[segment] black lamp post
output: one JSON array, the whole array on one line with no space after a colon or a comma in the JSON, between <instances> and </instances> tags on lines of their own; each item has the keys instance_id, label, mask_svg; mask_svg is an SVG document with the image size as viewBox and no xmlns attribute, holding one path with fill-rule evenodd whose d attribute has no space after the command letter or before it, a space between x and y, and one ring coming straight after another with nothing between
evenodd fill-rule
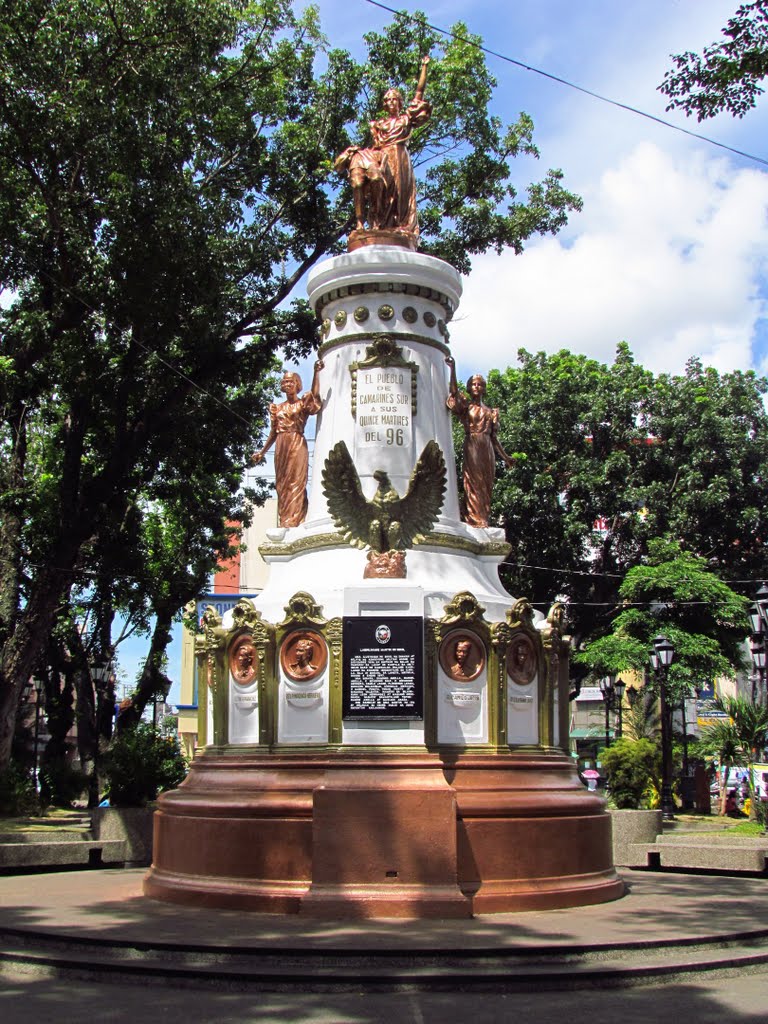
<instances>
[{"instance_id":1,"label":"black lamp post","mask_svg":"<svg viewBox=\"0 0 768 1024\"><path fill-rule=\"evenodd\" d=\"M616 682L615 686L616 698L616 705L618 718L617 723L617 738L621 740L623 733L623 703L626 686L625 682L619 678Z\"/></svg>"},{"instance_id":2,"label":"black lamp post","mask_svg":"<svg viewBox=\"0 0 768 1024\"><path fill-rule=\"evenodd\" d=\"M753 704L764 699L765 689L766 649L766 614L768 614L768 588L763 584L757 593L755 602L750 608L750 616L752 627L752 634L750 638L750 650L753 666L751 695ZM766 590L765 596L761 593Z\"/></svg>"},{"instance_id":3,"label":"black lamp post","mask_svg":"<svg viewBox=\"0 0 768 1024\"><path fill-rule=\"evenodd\" d=\"M672 709L668 700L667 687L668 670L674 657L674 647L666 637L660 634L653 641L654 649L651 655L651 663L659 681L661 720L662 768L661 810L664 820L674 820L674 803L672 797Z\"/></svg>"},{"instance_id":4,"label":"black lamp post","mask_svg":"<svg viewBox=\"0 0 768 1024\"><path fill-rule=\"evenodd\" d=\"M768 587L764 581L756 592L755 601L763 622L764 623L768 622Z\"/></svg>"},{"instance_id":5,"label":"black lamp post","mask_svg":"<svg viewBox=\"0 0 768 1024\"><path fill-rule=\"evenodd\" d=\"M36 696L35 707L34 751L34 781L36 793L40 793L39 776L38 756L39 740L40 714L43 691L43 687L42 682L36 678L34 680L34 687Z\"/></svg>"},{"instance_id":6,"label":"black lamp post","mask_svg":"<svg viewBox=\"0 0 768 1024\"><path fill-rule=\"evenodd\" d=\"M617 738L622 738L622 712L623 698L626 685L622 679L616 679L615 674L610 674L598 681L603 698L605 710L605 745L607 749L610 745L610 712L618 710L618 720L616 734Z\"/></svg>"}]
</instances>

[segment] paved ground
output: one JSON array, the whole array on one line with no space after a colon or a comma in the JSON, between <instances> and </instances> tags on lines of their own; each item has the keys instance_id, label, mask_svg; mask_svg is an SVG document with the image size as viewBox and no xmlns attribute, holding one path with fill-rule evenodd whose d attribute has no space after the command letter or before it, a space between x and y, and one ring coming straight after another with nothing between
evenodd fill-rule
<instances>
[{"instance_id":1,"label":"paved ground","mask_svg":"<svg viewBox=\"0 0 768 1024\"><path fill-rule=\"evenodd\" d=\"M293 916L264 915L226 910L204 910L145 899L140 889L145 869L64 872L0 877L0 926L137 941L150 936L154 942L252 947L264 945L294 947L308 941L314 945L359 949L396 945L402 948L472 948L553 945L582 947L628 941L628 937L644 942L724 935L768 928L768 880L624 871L629 894L620 900L584 908L475 917L468 921L441 922L413 921L318 922Z\"/></svg>"},{"instance_id":2,"label":"paved ground","mask_svg":"<svg viewBox=\"0 0 768 1024\"><path fill-rule=\"evenodd\" d=\"M361 949L396 944L402 948L532 947L541 945L592 946L633 939L644 942L681 937L727 935L768 929L768 880L627 872L630 895L613 903L581 909L482 917L466 922L399 922L325 923L224 911L205 911L149 901L141 896L142 870L61 873L0 878L0 926L74 935L228 947L320 945ZM528 1024L646 1024L662 1016L684 1024L764 1024L768 1017L768 973L744 973L731 978L699 976L689 981L625 990L499 994L439 993L232 993L59 980L18 974L0 981L0 1019L5 1024L159 1021L163 1024L182 1022L313 1024L397 1024L521 1022Z\"/></svg>"}]
</instances>

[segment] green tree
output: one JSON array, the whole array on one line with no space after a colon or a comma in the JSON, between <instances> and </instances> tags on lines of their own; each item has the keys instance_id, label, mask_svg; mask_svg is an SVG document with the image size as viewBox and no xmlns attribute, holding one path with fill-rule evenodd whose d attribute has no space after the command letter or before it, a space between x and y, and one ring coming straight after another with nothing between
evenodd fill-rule
<instances>
[{"instance_id":1,"label":"green tree","mask_svg":"<svg viewBox=\"0 0 768 1024\"><path fill-rule=\"evenodd\" d=\"M643 686L637 693L633 702L628 701L623 713L623 730L628 739L638 741L642 739L655 741L659 737L660 727L660 722L656 697L651 688Z\"/></svg>"},{"instance_id":2,"label":"green tree","mask_svg":"<svg viewBox=\"0 0 768 1024\"><path fill-rule=\"evenodd\" d=\"M682 108L688 116L695 113L699 121L712 117L724 110L738 117L742 117L755 106L758 97L764 91L760 84L768 74L768 3L764 0L754 0L740 6L722 31L725 40L706 47L701 55L689 51L673 57L674 70L667 72L659 90L671 100L667 109Z\"/></svg>"},{"instance_id":3,"label":"green tree","mask_svg":"<svg viewBox=\"0 0 768 1024\"><path fill-rule=\"evenodd\" d=\"M698 743L699 748L705 757L711 757L718 767L724 770L721 782L718 811L720 816L724 816L726 812L726 806L729 776L732 768L743 763L743 752L740 739L733 722L724 720L713 722L705 728Z\"/></svg>"},{"instance_id":4,"label":"green tree","mask_svg":"<svg viewBox=\"0 0 768 1024\"><path fill-rule=\"evenodd\" d=\"M755 820L758 815L759 800L757 799L752 767L755 762L760 760L768 743L768 707L737 696L718 696L715 701L716 706L730 717L730 730L726 731L724 722L720 728L713 726L704 734L707 740L712 738L725 747L725 742L735 743L735 750L731 755L734 759L738 757L740 763L748 767L748 782L750 798L750 819Z\"/></svg>"},{"instance_id":5,"label":"green tree","mask_svg":"<svg viewBox=\"0 0 768 1024\"><path fill-rule=\"evenodd\" d=\"M647 667L655 636L662 632L674 646L675 656L668 673L667 687L671 706L675 706L701 680L733 675L743 664L742 644L749 627L747 612L748 601L707 569L705 559L681 549L678 544L661 540L649 541L649 554L645 562L630 569L619 587L619 597L623 603L613 621L611 631L603 636L591 639L578 657L598 675L631 669L642 673Z\"/></svg>"},{"instance_id":6,"label":"green tree","mask_svg":"<svg viewBox=\"0 0 768 1024\"><path fill-rule=\"evenodd\" d=\"M521 199L507 181L513 156L536 155L529 118L507 127L487 111L494 82L462 25L447 40L428 29L424 20L397 19L386 31L369 35L366 63L326 46L313 9L297 16L289 0L174 0L11 0L0 16L0 283L8 301L0 316L4 352L0 365L0 772L7 763L21 685L42 662L56 618L84 600L98 602L94 634L107 661L106 626L137 580L136 606L158 619L145 694L158 685L169 613L191 597L206 559L209 566L228 544L221 524L242 509L238 482L263 426L275 352L303 356L315 342L314 317L306 302L289 301L296 284L317 259L340 250L351 222L350 188L332 171L332 157L362 133L379 105L382 83L414 83L422 54L431 51L432 122L413 141L425 247L468 269L470 254L509 245L518 250L532 234L556 231L581 202L562 187L560 173L552 170ZM169 543L183 508L196 515L189 544L208 551L199 558L180 545L178 578L168 582Z\"/></svg>"},{"instance_id":7,"label":"green tree","mask_svg":"<svg viewBox=\"0 0 768 1024\"><path fill-rule=\"evenodd\" d=\"M768 551L762 539L768 535L768 515L763 498L763 483L768 477L768 419L763 402L767 382L752 373L719 374L691 359L683 374L654 376L635 362L627 345L621 343L612 366L564 351L554 355L519 353L519 366L489 374L489 403L502 409L500 436L506 451L522 453L511 469L499 470L492 507L496 521L503 523L512 551L501 574L508 589L544 605L556 594L567 596L574 631L579 639L610 629L624 575L647 555L652 538L683 538L685 548L705 558L707 568L728 578L755 579L768 571Z\"/></svg>"}]
</instances>

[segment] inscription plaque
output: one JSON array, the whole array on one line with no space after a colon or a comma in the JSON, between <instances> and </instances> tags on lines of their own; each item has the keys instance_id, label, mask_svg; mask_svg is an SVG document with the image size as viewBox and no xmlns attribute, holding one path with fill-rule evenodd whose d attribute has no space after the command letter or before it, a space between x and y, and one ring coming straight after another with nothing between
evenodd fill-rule
<instances>
[{"instance_id":1,"label":"inscription plaque","mask_svg":"<svg viewBox=\"0 0 768 1024\"><path fill-rule=\"evenodd\" d=\"M371 368L358 372L357 385L356 447L390 447L401 448L410 446L412 439L412 372L408 369L386 368Z\"/></svg>"},{"instance_id":2,"label":"inscription plaque","mask_svg":"<svg viewBox=\"0 0 768 1024\"><path fill-rule=\"evenodd\" d=\"M342 714L343 720L408 720L419 721L423 719L423 618L414 616L390 617L384 615L367 617L344 617L343 622L343 671Z\"/></svg>"}]
</instances>

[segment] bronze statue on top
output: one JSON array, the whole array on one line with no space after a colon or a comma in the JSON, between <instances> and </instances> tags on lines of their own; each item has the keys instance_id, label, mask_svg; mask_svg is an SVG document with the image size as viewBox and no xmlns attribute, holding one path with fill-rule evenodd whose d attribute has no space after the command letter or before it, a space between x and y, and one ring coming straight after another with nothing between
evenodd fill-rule
<instances>
[{"instance_id":1,"label":"bronze statue on top","mask_svg":"<svg viewBox=\"0 0 768 1024\"><path fill-rule=\"evenodd\" d=\"M478 527L487 527L489 523L492 490L495 474L495 455L499 455L507 466L511 466L515 460L505 452L497 436L499 410L486 406L483 400L486 388L485 379L480 375L472 375L467 384L469 398L458 389L454 359L449 356L445 359L450 369L449 395L446 401L448 408L462 423L465 433L463 452L463 476L464 498L461 518L470 525Z\"/></svg>"},{"instance_id":2,"label":"bronze statue on top","mask_svg":"<svg viewBox=\"0 0 768 1024\"><path fill-rule=\"evenodd\" d=\"M315 365L311 390L301 395L301 379L296 372L285 372L281 382L281 389L286 396L285 402L270 404L270 432L263 446L252 458L253 465L260 463L275 440L275 484L278 502L278 522L281 527L294 527L303 522L307 512L308 449L304 431L309 416L318 413L322 407L319 391L318 375L324 364L320 359Z\"/></svg>"},{"instance_id":3,"label":"bronze statue on top","mask_svg":"<svg viewBox=\"0 0 768 1024\"><path fill-rule=\"evenodd\" d=\"M417 216L415 179L407 145L413 129L427 122L431 113L431 106L424 98L429 57L425 56L422 60L419 79L413 101L405 108L402 92L392 88L384 94L383 104L388 115L370 123L372 146L364 148L350 146L335 159L335 170L348 172L353 194L356 228L349 236L350 251L361 245L384 241L390 244L401 244L415 250L419 232Z\"/></svg>"}]
</instances>

